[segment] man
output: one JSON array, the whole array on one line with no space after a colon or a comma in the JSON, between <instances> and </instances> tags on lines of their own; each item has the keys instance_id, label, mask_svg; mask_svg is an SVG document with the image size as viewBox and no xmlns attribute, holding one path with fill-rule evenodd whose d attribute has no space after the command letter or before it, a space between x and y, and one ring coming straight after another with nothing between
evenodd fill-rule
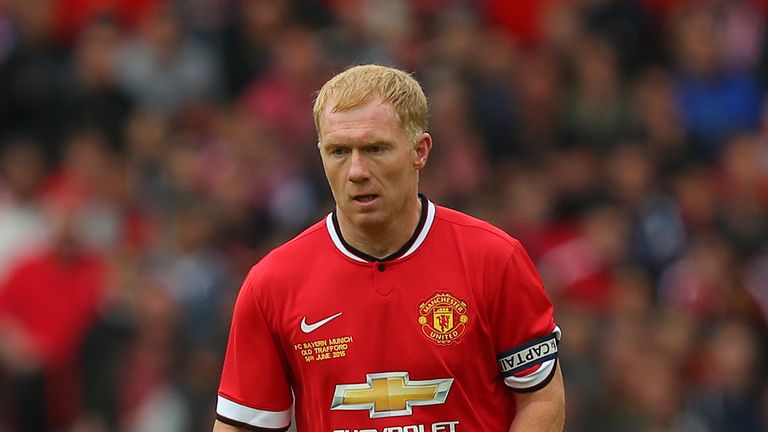
<instances>
[{"instance_id":1,"label":"man","mask_svg":"<svg viewBox=\"0 0 768 432\"><path fill-rule=\"evenodd\" d=\"M563 426L564 392L557 357L559 330L554 323L552 307L533 265L519 243L495 227L461 213L434 205L418 192L418 175L425 166L433 143L427 131L427 101L418 83L403 71L368 64L349 69L326 82L315 101L314 114L323 166L336 203L335 211L291 241L269 253L247 276L236 304L219 395L214 431L287 430L294 402L297 431L340 432L426 432L561 431Z\"/></svg>"}]
</instances>

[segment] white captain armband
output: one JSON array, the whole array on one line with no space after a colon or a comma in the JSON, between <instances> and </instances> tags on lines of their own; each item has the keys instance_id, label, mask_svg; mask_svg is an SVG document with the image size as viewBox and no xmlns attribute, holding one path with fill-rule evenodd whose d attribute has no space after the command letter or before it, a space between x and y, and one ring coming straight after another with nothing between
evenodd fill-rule
<instances>
[{"instance_id":1,"label":"white captain armband","mask_svg":"<svg viewBox=\"0 0 768 432\"><path fill-rule=\"evenodd\" d=\"M541 365L550 360L556 359L558 355L558 347L560 332L558 327L554 332L546 336L535 339L506 352L502 353L497 356L497 361L503 378L511 377L518 373L537 365Z\"/></svg>"}]
</instances>

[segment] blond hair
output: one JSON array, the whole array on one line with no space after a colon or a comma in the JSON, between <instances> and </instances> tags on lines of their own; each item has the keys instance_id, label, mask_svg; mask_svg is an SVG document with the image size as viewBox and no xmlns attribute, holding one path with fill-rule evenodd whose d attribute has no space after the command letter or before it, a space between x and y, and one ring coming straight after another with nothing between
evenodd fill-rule
<instances>
[{"instance_id":1,"label":"blond hair","mask_svg":"<svg viewBox=\"0 0 768 432\"><path fill-rule=\"evenodd\" d=\"M332 103L331 110L337 112L349 110L363 105L379 97L392 105L394 112L400 123L414 144L422 133L426 132L428 124L428 110L426 97L419 83L409 74L401 70L379 65L361 65L349 68L331 79L320 89L314 103L313 111L315 126L319 137L321 133L320 124L321 115L325 112L327 104Z\"/></svg>"}]
</instances>

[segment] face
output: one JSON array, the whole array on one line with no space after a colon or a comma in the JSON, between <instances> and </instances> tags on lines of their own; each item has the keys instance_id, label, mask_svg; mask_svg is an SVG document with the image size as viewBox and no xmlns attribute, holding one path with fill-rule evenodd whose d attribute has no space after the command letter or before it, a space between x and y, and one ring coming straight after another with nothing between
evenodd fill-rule
<instances>
[{"instance_id":1,"label":"face","mask_svg":"<svg viewBox=\"0 0 768 432\"><path fill-rule=\"evenodd\" d=\"M418 173L425 165L431 146L431 137L426 133L422 134L414 145L406 131L401 127L390 104L376 99L364 105L344 112L333 112L327 107L320 120L321 132L319 147L326 176L337 204L339 218L349 222L358 229L373 230L398 222L398 216L418 207Z\"/></svg>"}]
</instances>

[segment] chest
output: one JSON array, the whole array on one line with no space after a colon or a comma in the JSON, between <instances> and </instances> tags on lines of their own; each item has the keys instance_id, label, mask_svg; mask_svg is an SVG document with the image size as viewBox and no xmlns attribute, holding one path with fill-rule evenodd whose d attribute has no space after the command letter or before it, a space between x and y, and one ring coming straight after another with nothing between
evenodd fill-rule
<instances>
[{"instance_id":1,"label":"chest","mask_svg":"<svg viewBox=\"0 0 768 432\"><path fill-rule=\"evenodd\" d=\"M464 266L446 262L430 265L414 261L402 263L370 264L325 269L306 281L292 288L281 314L281 343L296 380L317 383L357 382L365 379L367 374L395 371L407 372L416 379L431 379L443 376L454 376L466 369L467 362L479 357L493 359L493 351L486 310L488 305L486 281L480 271L468 273Z\"/></svg>"}]
</instances>

